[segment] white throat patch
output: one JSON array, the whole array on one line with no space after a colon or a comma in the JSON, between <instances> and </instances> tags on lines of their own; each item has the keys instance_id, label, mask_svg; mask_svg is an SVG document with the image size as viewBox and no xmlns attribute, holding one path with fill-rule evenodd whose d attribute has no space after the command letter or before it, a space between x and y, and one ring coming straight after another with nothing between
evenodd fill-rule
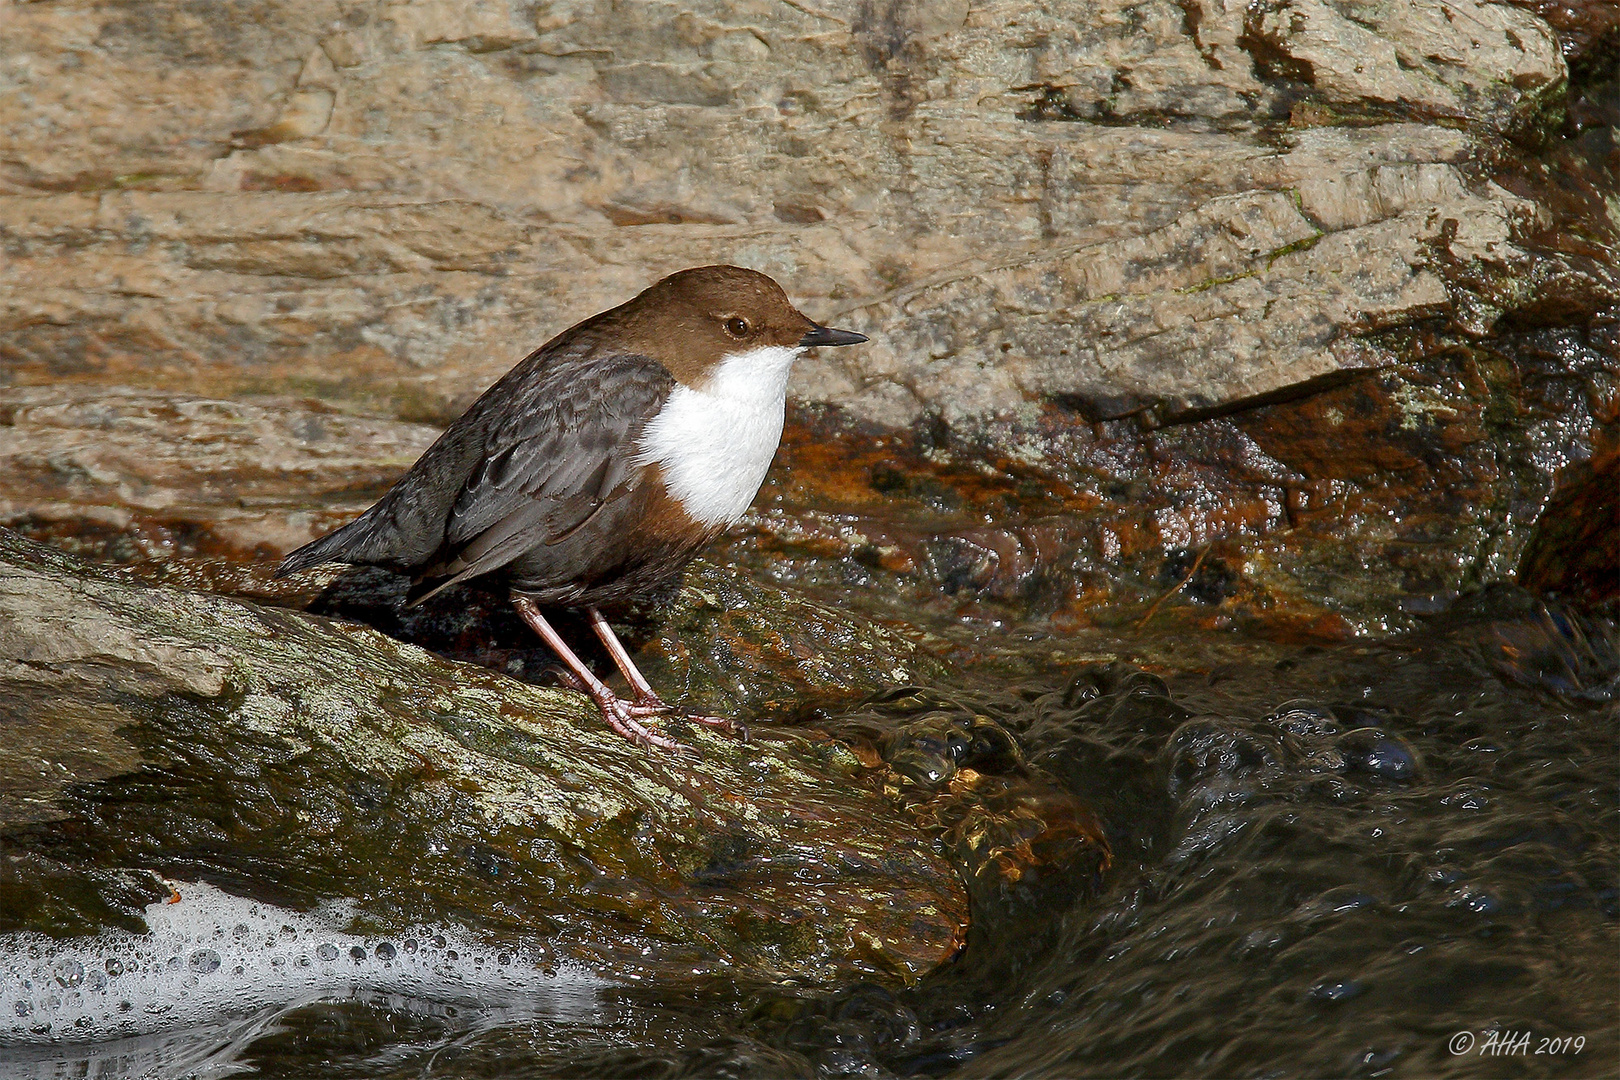
<instances>
[{"instance_id":1,"label":"white throat patch","mask_svg":"<svg viewBox=\"0 0 1620 1080\"><path fill-rule=\"evenodd\" d=\"M725 527L741 518L759 489L781 439L786 387L791 364L803 349L771 346L725 356L700 389L678 383L660 411L647 425L638 444L637 465L659 464L670 492L694 520L706 526Z\"/></svg>"}]
</instances>

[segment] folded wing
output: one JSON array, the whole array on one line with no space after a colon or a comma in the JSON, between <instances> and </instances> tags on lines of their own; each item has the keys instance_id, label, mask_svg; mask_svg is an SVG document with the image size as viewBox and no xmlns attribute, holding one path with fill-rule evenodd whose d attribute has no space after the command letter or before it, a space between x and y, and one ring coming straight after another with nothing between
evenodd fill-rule
<instances>
[{"instance_id":1,"label":"folded wing","mask_svg":"<svg viewBox=\"0 0 1620 1080\"><path fill-rule=\"evenodd\" d=\"M454 499L445 524L444 543L437 561L421 569L412 601L418 602L455 583L497 570L538 546L557 544L590 522L608 503L633 493L640 470L633 464L641 431L667 398L674 380L662 366L640 357L608 357L583 365L565 365L553 371L528 407L512 412L486 436L483 454Z\"/></svg>"}]
</instances>

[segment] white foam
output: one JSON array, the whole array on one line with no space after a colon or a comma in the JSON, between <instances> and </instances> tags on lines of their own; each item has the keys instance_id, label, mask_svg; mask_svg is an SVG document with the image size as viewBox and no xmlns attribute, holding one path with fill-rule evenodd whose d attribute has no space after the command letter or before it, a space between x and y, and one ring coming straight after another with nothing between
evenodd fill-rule
<instances>
[{"instance_id":1,"label":"white foam","mask_svg":"<svg viewBox=\"0 0 1620 1080\"><path fill-rule=\"evenodd\" d=\"M364 992L395 994L542 1015L565 1021L587 1021L597 1014L598 992L607 983L584 970L566 966L547 970L547 961L532 950L492 946L461 929L425 927L386 937L354 935L341 929L353 923L352 903L332 903L305 914L230 895L203 883L175 883L181 900L146 908L147 934L108 930L95 937L60 941L29 932L0 938L0 1045L106 1041L255 1016L268 1008Z\"/></svg>"}]
</instances>

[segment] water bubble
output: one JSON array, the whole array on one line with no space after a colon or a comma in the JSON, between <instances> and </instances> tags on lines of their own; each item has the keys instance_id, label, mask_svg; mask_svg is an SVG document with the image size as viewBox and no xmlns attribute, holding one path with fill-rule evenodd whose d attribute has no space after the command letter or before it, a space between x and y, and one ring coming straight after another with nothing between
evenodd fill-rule
<instances>
[{"instance_id":1,"label":"water bubble","mask_svg":"<svg viewBox=\"0 0 1620 1080\"><path fill-rule=\"evenodd\" d=\"M243 923L238 923L233 929L233 935L239 939L247 937L251 931L247 924Z\"/></svg>"},{"instance_id":2,"label":"water bubble","mask_svg":"<svg viewBox=\"0 0 1620 1080\"><path fill-rule=\"evenodd\" d=\"M444 935L440 934L434 936L431 940L432 945L437 948L442 949L446 948L447 944L447 940Z\"/></svg>"},{"instance_id":3,"label":"water bubble","mask_svg":"<svg viewBox=\"0 0 1620 1080\"><path fill-rule=\"evenodd\" d=\"M1336 1003L1349 1000L1360 995L1365 987L1358 980L1345 980L1343 981L1325 981L1312 987L1307 994L1312 1000L1329 1003Z\"/></svg>"},{"instance_id":4,"label":"water bubble","mask_svg":"<svg viewBox=\"0 0 1620 1080\"><path fill-rule=\"evenodd\" d=\"M1406 780L1412 778L1419 768L1419 761L1416 752L1402 740L1378 729L1367 727L1347 732L1339 738L1338 745L1346 760L1352 767L1391 780Z\"/></svg>"},{"instance_id":5,"label":"water bubble","mask_svg":"<svg viewBox=\"0 0 1620 1080\"><path fill-rule=\"evenodd\" d=\"M259 906L249 919L247 901L200 883L185 888L185 904L154 903L145 913L148 932L138 935L110 928L94 938L55 942L40 934L14 934L0 941L0 987L0 1047L22 1042L124 1038L202 1024L223 1013L345 991L353 986L445 999L487 1000L492 993L526 989L524 984L550 978L524 965L522 951L509 949L486 953L460 930L420 928L397 941L369 941L345 930L356 918L353 903L333 903L306 914ZM557 997L561 1009L592 1008L599 981L582 972ZM509 956L512 964L494 978L496 955ZM481 967L472 962L475 955L492 962ZM109 977L116 978L118 994L111 994ZM442 950L422 947L436 938ZM331 964L348 953L351 964Z\"/></svg>"}]
</instances>

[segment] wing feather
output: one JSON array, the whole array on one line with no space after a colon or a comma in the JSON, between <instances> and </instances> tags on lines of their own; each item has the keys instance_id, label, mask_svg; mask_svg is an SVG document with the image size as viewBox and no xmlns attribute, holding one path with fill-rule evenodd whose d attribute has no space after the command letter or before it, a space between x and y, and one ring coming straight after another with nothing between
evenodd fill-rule
<instances>
[{"instance_id":1,"label":"wing feather","mask_svg":"<svg viewBox=\"0 0 1620 1080\"><path fill-rule=\"evenodd\" d=\"M536 547L561 542L587 524L609 502L634 490L636 445L643 428L667 398L674 380L662 366L645 358L619 356L556 370L537 396L490 428L481 460L456 495L448 516L441 558L421 573L421 579L440 579L418 601L455 582L496 570Z\"/></svg>"}]
</instances>

